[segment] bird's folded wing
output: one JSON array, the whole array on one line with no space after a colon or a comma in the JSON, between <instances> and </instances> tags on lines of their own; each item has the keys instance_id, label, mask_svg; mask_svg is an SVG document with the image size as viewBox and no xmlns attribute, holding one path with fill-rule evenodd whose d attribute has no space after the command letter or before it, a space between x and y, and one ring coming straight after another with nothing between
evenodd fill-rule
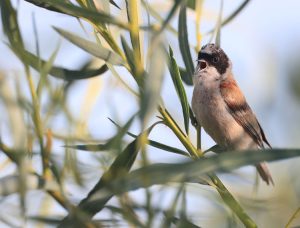
<instances>
[{"instance_id":1,"label":"bird's folded wing","mask_svg":"<svg viewBox=\"0 0 300 228\"><path fill-rule=\"evenodd\" d=\"M237 85L236 81L233 79L229 79L224 81L220 84L220 88L221 94L224 100L227 105L229 111L234 118L245 130L253 139L257 143L259 147L263 148L264 146L263 141L270 147L271 147L265 136L265 135L255 115L252 111L241 91Z\"/></svg>"}]
</instances>

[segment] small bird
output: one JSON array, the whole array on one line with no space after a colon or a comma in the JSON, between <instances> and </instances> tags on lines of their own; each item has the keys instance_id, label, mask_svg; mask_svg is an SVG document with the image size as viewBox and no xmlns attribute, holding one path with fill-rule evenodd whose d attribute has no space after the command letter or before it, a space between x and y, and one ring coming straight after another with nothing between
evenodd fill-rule
<instances>
[{"instance_id":1,"label":"small bird","mask_svg":"<svg viewBox=\"0 0 300 228\"><path fill-rule=\"evenodd\" d=\"M221 48L214 44L207 44L200 49L197 61L198 63L193 76L194 88L192 100L192 109L195 115L197 121L219 146L225 150L238 150L257 149L264 148L264 143L271 147L255 115L248 104L233 75L232 70L232 64L229 58ZM269 185L271 182L274 186L273 180L269 171L266 162L256 164L257 170L262 179Z\"/></svg>"}]
</instances>

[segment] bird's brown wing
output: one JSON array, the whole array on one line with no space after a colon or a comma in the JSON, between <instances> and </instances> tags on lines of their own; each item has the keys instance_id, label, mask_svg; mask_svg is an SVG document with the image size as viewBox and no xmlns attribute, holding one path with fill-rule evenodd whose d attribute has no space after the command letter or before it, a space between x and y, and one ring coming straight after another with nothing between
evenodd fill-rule
<instances>
[{"instance_id":1,"label":"bird's brown wing","mask_svg":"<svg viewBox=\"0 0 300 228\"><path fill-rule=\"evenodd\" d=\"M237 85L236 81L232 78L224 81L220 84L220 90L224 100L227 105L229 111L234 118L245 130L253 139L257 143L259 147L263 148L264 146L263 142L264 142L271 147L265 136L265 135L255 115L252 111L241 91Z\"/></svg>"}]
</instances>

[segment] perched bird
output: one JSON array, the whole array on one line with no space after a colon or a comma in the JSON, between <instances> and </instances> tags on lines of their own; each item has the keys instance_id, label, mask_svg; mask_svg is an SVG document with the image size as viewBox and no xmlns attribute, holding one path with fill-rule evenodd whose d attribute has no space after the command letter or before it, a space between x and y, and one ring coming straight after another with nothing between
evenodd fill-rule
<instances>
[{"instance_id":1,"label":"perched bird","mask_svg":"<svg viewBox=\"0 0 300 228\"><path fill-rule=\"evenodd\" d=\"M198 55L197 66L193 78L194 84L194 88L192 100L192 109L195 115L197 121L219 146L225 150L240 150L264 148L264 143L271 147L255 115L248 104L233 75L232 70L232 63L223 50L215 44L208 44L202 47ZM266 163L263 162L256 165L257 170L261 177L267 184L271 183L274 184Z\"/></svg>"}]
</instances>

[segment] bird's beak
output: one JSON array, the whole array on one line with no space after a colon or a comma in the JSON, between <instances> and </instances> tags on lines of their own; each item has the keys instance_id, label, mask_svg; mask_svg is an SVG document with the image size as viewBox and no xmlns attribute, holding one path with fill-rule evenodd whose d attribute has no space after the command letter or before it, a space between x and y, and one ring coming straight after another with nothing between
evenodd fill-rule
<instances>
[{"instance_id":1,"label":"bird's beak","mask_svg":"<svg viewBox=\"0 0 300 228\"><path fill-rule=\"evenodd\" d=\"M199 68L200 66L200 71L206 68L207 66L207 62L203 60L198 60Z\"/></svg>"}]
</instances>

